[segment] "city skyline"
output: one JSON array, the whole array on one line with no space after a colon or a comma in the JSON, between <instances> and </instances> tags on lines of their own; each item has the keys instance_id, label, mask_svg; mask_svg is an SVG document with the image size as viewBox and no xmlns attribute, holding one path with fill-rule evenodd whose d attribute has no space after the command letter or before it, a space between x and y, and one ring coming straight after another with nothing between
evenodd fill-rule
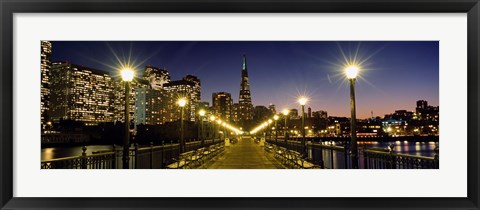
<instances>
[{"instance_id":1,"label":"city skyline","mask_svg":"<svg viewBox=\"0 0 480 210\"><path fill-rule=\"evenodd\" d=\"M310 98L310 102L305 105L315 111L324 109L331 116L349 117L348 86L341 68L343 64L343 55L350 58L357 57L357 61L366 61L361 65L362 71L356 85L357 92L357 114L359 119L371 117L371 111L376 116L383 116L402 109L413 111L417 100L428 100L430 105L438 106L438 42L419 41L411 42L272 42L265 41L179 42L101 42L53 41L52 46L52 61L62 61L67 60L74 63L115 73L111 66L118 65L115 56L121 59L131 57L139 67L136 70L139 77L147 64L167 69L173 80L178 80L189 74L197 76L202 81L201 101L207 101L212 104L211 97L213 92L227 92L231 94L234 103L238 103L242 62L242 55L246 54L248 61L248 67L253 106L275 104L278 110L285 108L299 108L297 98L302 94Z\"/></svg>"}]
</instances>

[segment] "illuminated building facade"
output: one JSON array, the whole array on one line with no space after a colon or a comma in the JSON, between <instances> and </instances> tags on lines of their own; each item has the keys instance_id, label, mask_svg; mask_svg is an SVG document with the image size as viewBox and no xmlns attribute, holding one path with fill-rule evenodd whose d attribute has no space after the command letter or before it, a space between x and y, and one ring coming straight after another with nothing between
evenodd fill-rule
<instances>
[{"instance_id":1,"label":"illuminated building facade","mask_svg":"<svg viewBox=\"0 0 480 210\"><path fill-rule=\"evenodd\" d=\"M417 104L416 109L415 118L419 120L423 120L433 122L438 122L439 120L439 106L429 106L427 101L423 100L420 100L415 103Z\"/></svg>"},{"instance_id":2,"label":"illuminated building facade","mask_svg":"<svg viewBox=\"0 0 480 210\"><path fill-rule=\"evenodd\" d=\"M186 75L183 79L183 80L192 82L194 85L194 89L195 97L192 97L193 100L196 100L192 102L195 104L196 104L200 103L201 95L201 82L199 78L198 80L198 77L191 75Z\"/></svg>"},{"instance_id":3,"label":"illuminated building facade","mask_svg":"<svg viewBox=\"0 0 480 210\"><path fill-rule=\"evenodd\" d=\"M274 104L270 104L268 108L271 112L273 115L277 114L276 110L276 106Z\"/></svg>"},{"instance_id":4,"label":"illuminated building facade","mask_svg":"<svg viewBox=\"0 0 480 210\"><path fill-rule=\"evenodd\" d=\"M125 106L125 83L119 78L114 80L114 101L113 105L114 109L114 122L120 122L125 123L125 112L124 114ZM135 121L135 104L137 92L136 90L141 88L145 88L149 86L148 81L136 78L130 82L129 99L129 118L131 122L130 126L133 125Z\"/></svg>"},{"instance_id":5,"label":"illuminated building facade","mask_svg":"<svg viewBox=\"0 0 480 210\"><path fill-rule=\"evenodd\" d=\"M239 97L239 103L238 118L239 122L245 126L245 123L250 121L253 120L253 106L251 96L247 66L246 61L246 57L247 56L243 55L242 64L242 74Z\"/></svg>"},{"instance_id":6,"label":"illuminated building facade","mask_svg":"<svg viewBox=\"0 0 480 210\"><path fill-rule=\"evenodd\" d=\"M216 116L221 118L223 120L227 121L227 122L231 120L232 108L232 98L230 93L224 92L215 92L217 93L212 93L212 106L213 112Z\"/></svg>"},{"instance_id":7,"label":"illuminated building facade","mask_svg":"<svg viewBox=\"0 0 480 210\"><path fill-rule=\"evenodd\" d=\"M45 124L45 120L49 119L45 119L49 109L50 89L50 75L51 63L50 59L52 51L52 46L51 42L47 41L41 41L41 96L41 118L42 128L43 128Z\"/></svg>"},{"instance_id":8,"label":"illuminated building facade","mask_svg":"<svg viewBox=\"0 0 480 210\"><path fill-rule=\"evenodd\" d=\"M239 103L234 103L232 106L231 111L232 109L231 114L232 112L231 117L232 121L238 124L240 119L239 118L239 107L240 107Z\"/></svg>"},{"instance_id":9,"label":"illuminated building facade","mask_svg":"<svg viewBox=\"0 0 480 210\"><path fill-rule=\"evenodd\" d=\"M73 64L66 62L57 62L52 64L50 81L51 89L51 108L49 112L52 120L66 119L84 122L87 125L94 125L103 122L109 122L113 121L113 101L114 81L107 72L102 71L91 68Z\"/></svg>"},{"instance_id":10,"label":"illuminated building facade","mask_svg":"<svg viewBox=\"0 0 480 210\"><path fill-rule=\"evenodd\" d=\"M195 121L196 117L196 112L198 104L200 100L199 96L200 94L195 82L189 81L184 79L182 80L174 81L164 84L164 88L167 92L172 94L172 96L175 101L183 97L187 99L187 104L185 113L186 119L191 121ZM177 113L174 119L180 119L180 112Z\"/></svg>"},{"instance_id":11,"label":"illuminated building facade","mask_svg":"<svg viewBox=\"0 0 480 210\"><path fill-rule=\"evenodd\" d=\"M154 125L163 124L166 122L172 121L172 117L171 115L173 108L173 101L170 93L163 90L158 90L147 88L140 88L136 89L135 110L135 125L143 124L146 125Z\"/></svg>"}]
</instances>

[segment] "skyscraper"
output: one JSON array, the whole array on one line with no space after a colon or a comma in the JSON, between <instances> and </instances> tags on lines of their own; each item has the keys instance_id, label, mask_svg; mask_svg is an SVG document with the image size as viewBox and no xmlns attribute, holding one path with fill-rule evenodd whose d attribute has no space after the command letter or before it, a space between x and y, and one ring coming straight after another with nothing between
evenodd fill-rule
<instances>
[{"instance_id":1,"label":"skyscraper","mask_svg":"<svg viewBox=\"0 0 480 210\"><path fill-rule=\"evenodd\" d=\"M50 80L49 76L50 76L51 63L50 59L52 50L52 46L51 42L47 41L41 41L41 119L42 129L44 124L45 126L46 115L49 109L50 87Z\"/></svg>"},{"instance_id":2,"label":"skyscraper","mask_svg":"<svg viewBox=\"0 0 480 210\"><path fill-rule=\"evenodd\" d=\"M274 104L270 104L268 108L272 113L273 115L277 114L276 110L276 106Z\"/></svg>"},{"instance_id":3,"label":"skyscraper","mask_svg":"<svg viewBox=\"0 0 480 210\"><path fill-rule=\"evenodd\" d=\"M114 78L114 101L113 105L114 109L114 122L120 122L125 123L125 82L123 82L121 78ZM146 88L151 85L145 80L139 78L135 78L134 80L130 82L129 99L129 118L131 122L131 125L133 125L135 121L135 107L136 95L138 94L137 89Z\"/></svg>"},{"instance_id":4,"label":"skyscraper","mask_svg":"<svg viewBox=\"0 0 480 210\"><path fill-rule=\"evenodd\" d=\"M253 119L253 106L251 98L251 94L250 90L248 73L247 70L246 57L247 56L243 55L242 64L242 72L241 76L242 76L241 80L239 98L239 103L238 118L240 123L244 128L246 124L247 123Z\"/></svg>"},{"instance_id":5,"label":"skyscraper","mask_svg":"<svg viewBox=\"0 0 480 210\"><path fill-rule=\"evenodd\" d=\"M231 117L232 112L231 107L232 109L232 100L231 95L230 93L222 92L215 92L217 93L212 93L212 108L213 112L216 116L221 118L221 119L226 121L230 121L232 116Z\"/></svg>"},{"instance_id":6,"label":"skyscraper","mask_svg":"<svg viewBox=\"0 0 480 210\"><path fill-rule=\"evenodd\" d=\"M136 89L135 110L135 124L154 125L163 124L166 122L173 121L171 118L172 109L173 105L172 94L167 92L164 90L158 90L146 88L140 88Z\"/></svg>"},{"instance_id":7,"label":"skyscraper","mask_svg":"<svg viewBox=\"0 0 480 210\"><path fill-rule=\"evenodd\" d=\"M231 116L231 120L237 124L239 123L239 105L238 103L234 103L232 106L231 111L232 109L231 114L232 112Z\"/></svg>"},{"instance_id":8,"label":"skyscraper","mask_svg":"<svg viewBox=\"0 0 480 210\"><path fill-rule=\"evenodd\" d=\"M428 107L428 102L425 100L419 100L416 102L417 106L416 108L419 109L424 109Z\"/></svg>"},{"instance_id":9,"label":"skyscraper","mask_svg":"<svg viewBox=\"0 0 480 210\"><path fill-rule=\"evenodd\" d=\"M51 108L49 111L51 118L56 121L62 119L66 119L84 122L87 125L94 125L103 122L113 122L113 106L114 82L109 73L91 68L73 64L66 62L57 62L52 64L51 73Z\"/></svg>"},{"instance_id":10,"label":"skyscraper","mask_svg":"<svg viewBox=\"0 0 480 210\"><path fill-rule=\"evenodd\" d=\"M190 80L185 80L185 78L181 80L173 81L168 83L163 86L166 91L173 94L172 96L175 100L175 101L181 98L186 98L188 102L185 108L185 120L194 121L196 120L196 111L199 101L200 103L200 98L198 98L200 95L199 91L201 90L199 86L200 82L197 78L198 83L194 82ZM180 118L180 114L178 114L178 119Z\"/></svg>"}]
</instances>

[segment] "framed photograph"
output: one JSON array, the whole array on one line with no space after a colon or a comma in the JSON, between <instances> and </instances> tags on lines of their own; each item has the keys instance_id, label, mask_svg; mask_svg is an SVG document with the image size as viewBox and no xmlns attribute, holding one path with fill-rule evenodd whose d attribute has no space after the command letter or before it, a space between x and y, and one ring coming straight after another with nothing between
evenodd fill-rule
<instances>
[{"instance_id":1,"label":"framed photograph","mask_svg":"<svg viewBox=\"0 0 480 210\"><path fill-rule=\"evenodd\" d=\"M137 209L268 209L279 208L296 209L317 208L362 209L381 208L410 209L478 209L478 114L479 0L455 1L451 0L413 1L284 1L223 2L219 1L100 1L82 2L60 1L2 1L1 114L1 209L48 209L57 208L114 209L118 208Z\"/></svg>"}]
</instances>

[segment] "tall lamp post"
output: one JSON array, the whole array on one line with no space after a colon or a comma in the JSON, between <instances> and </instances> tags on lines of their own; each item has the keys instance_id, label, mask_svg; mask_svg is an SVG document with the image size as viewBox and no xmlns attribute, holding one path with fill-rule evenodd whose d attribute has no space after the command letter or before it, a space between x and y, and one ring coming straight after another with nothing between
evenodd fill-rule
<instances>
[{"instance_id":1,"label":"tall lamp post","mask_svg":"<svg viewBox=\"0 0 480 210\"><path fill-rule=\"evenodd\" d=\"M184 133L184 120L183 122L184 116L184 108L187 102L188 101L184 98L180 98L178 101L178 104L181 108L181 117L180 119L181 123L181 127L180 131L181 133L179 145L180 153L184 153L185 151Z\"/></svg>"},{"instance_id":2,"label":"tall lamp post","mask_svg":"<svg viewBox=\"0 0 480 210\"><path fill-rule=\"evenodd\" d=\"M268 134L268 138L271 139L271 138L272 134L271 136L272 131L271 126L270 126L273 121L270 119L269 118L267 122L268 124L268 131L267 129Z\"/></svg>"},{"instance_id":3,"label":"tall lamp post","mask_svg":"<svg viewBox=\"0 0 480 210\"><path fill-rule=\"evenodd\" d=\"M125 84L125 108L124 112L125 122L125 130L123 146L123 169L128 169L129 167L129 161L130 131L129 109L129 98L130 82L133 80L134 76L134 72L132 69L126 68L121 71L121 77Z\"/></svg>"},{"instance_id":4,"label":"tall lamp post","mask_svg":"<svg viewBox=\"0 0 480 210\"><path fill-rule=\"evenodd\" d=\"M355 82L359 69L357 66L350 66L345 69L346 76L350 82L350 100L351 120L350 124L351 132L351 143L350 141L351 147L351 156L352 168L354 169L358 169L358 153L356 137L356 117L355 96Z\"/></svg>"},{"instance_id":5,"label":"tall lamp post","mask_svg":"<svg viewBox=\"0 0 480 210\"><path fill-rule=\"evenodd\" d=\"M227 131L226 126L226 122L223 121L222 123L224 135L224 138L227 138Z\"/></svg>"},{"instance_id":6,"label":"tall lamp post","mask_svg":"<svg viewBox=\"0 0 480 210\"><path fill-rule=\"evenodd\" d=\"M307 103L308 99L305 97L300 97L298 101L298 102L301 106L302 110L302 140L301 142L303 150L303 155L305 155L307 154L305 138L306 134L305 133L305 112L304 107L305 109L305 104Z\"/></svg>"},{"instance_id":7,"label":"tall lamp post","mask_svg":"<svg viewBox=\"0 0 480 210\"><path fill-rule=\"evenodd\" d=\"M200 131L201 129L201 136L200 134L201 144L203 148L205 136L204 135L204 125L203 123L205 114L206 114L205 110L201 109L199 112L201 128Z\"/></svg>"},{"instance_id":8,"label":"tall lamp post","mask_svg":"<svg viewBox=\"0 0 480 210\"><path fill-rule=\"evenodd\" d=\"M222 124L222 120L220 119L217 120L218 126L217 125L219 136L220 140L222 137L221 135L220 137L220 132ZM224 132L223 134L223 138L225 136Z\"/></svg>"},{"instance_id":9,"label":"tall lamp post","mask_svg":"<svg viewBox=\"0 0 480 210\"><path fill-rule=\"evenodd\" d=\"M215 126L215 116L211 115L210 118L211 124L210 122L211 126L212 133L211 137L212 135L212 140L215 140L216 135Z\"/></svg>"},{"instance_id":10,"label":"tall lamp post","mask_svg":"<svg viewBox=\"0 0 480 210\"><path fill-rule=\"evenodd\" d=\"M279 117L278 115L274 115L273 120L274 118L275 124L275 142L278 143L278 129L277 124L278 126L277 120L278 122Z\"/></svg>"},{"instance_id":11,"label":"tall lamp post","mask_svg":"<svg viewBox=\"0 0 480 210\"><path fill-rule=\"evenodd\" d=\"M285 137L284 138L286 144L288 140L288 119L289 111L288 109L284 109L282 112L283 116L284 114L285 124L284 133Z\"/></svg>"}]
</instances>

